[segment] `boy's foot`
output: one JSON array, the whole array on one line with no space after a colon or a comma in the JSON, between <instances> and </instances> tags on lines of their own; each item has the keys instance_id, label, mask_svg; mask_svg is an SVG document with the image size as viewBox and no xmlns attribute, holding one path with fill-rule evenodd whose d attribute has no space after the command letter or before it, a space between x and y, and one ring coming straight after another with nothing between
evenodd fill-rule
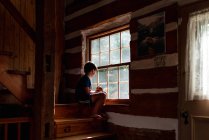
<instances>
[{"instance_id":1,"label":"boy's foot","mask_svg":"<svg viewBox=\"0 0 209 140\"><path fill-rule=\"evenodd\" d=\"M101 113L102 118L107 119L108 119L108 115L105 113Z\"/></svg>"},{"instance_id":2,"label":"boy's foot","mask_svg":"<svg viewBox=\"0 0 209 140\"><path fill-rule=\"evenodd\" d=\"M100 120L104 118L102 116L98 114L95 114L90 117L92 118Z\"/></svg>"}]
</instances>

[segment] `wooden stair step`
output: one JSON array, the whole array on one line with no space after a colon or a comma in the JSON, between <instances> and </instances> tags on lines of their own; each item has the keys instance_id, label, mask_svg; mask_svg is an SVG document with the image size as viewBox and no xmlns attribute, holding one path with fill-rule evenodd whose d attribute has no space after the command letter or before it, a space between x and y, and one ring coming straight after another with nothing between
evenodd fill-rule
<instances>
[{"instance_id":1,"label":"wooden stair step","mask_svg":"<svg viewBox=\"0 0 209 140\"><path fill-rule=\"evenodd\" d=\"M94 132L90 133L84 134L73 136L62 138L58 138L54 140L115 140L115 138L114 134L105 132Z\"/></svg>"},{"instance_id":2,"label":"wooden stair step","mask_svg":"<svg viewBox=\"0 0 209 140\"><path fill-rule=\"evenodd\" d=\"M0 104L19 104L19 102L17 98L7 89L0 89ZM1 113L0 115L1 117Z\"/></svg>"},{"instance_id":3,"label":"wooden stair step","mask_svg":"<svg viewBox=\"0 0 209 140\"><path fill-rule=\"evenodd\" d=\"M55 138L65 137L75 135L87 133L98 131L100 131L104 129L105 128L106 120L96 120L92 118L71 118L69 119L55 119Z\"/></svg>"},{"instance_id":4,"label":"wooden stair step","mask_svg":"<svg viewBox=\"0 0 209 140\"><path fill-rule=\"evenodd\" d=\"M0 51L0 55L10 56L11 57L15 57L16 55L15 56L13 52L4 51Z\"/></svg>"},{"instance_id":5,"label":"wooden stair step","mask_svg":"<svg viewBox=\"0 0 209 140\"><path fill-rule=\"evenodd\" d=\"M55 107L55 119L71 118L83 117L84 118L89 117L91 112L91 108L87 105L80 105L77 103L72 103L70 104L56 104Z\"/></svg>"},{"instance_id":6,"label":"wooden stair step","mask_svg":"<svg viewBox=\"0 0 209 140\"><path fill-rule=\"evenodd\" d=\"M12 74L25 75L30 75L30 72L29 71L15 70L7 70L7 73Z\"/></svg>"}]
</instances>

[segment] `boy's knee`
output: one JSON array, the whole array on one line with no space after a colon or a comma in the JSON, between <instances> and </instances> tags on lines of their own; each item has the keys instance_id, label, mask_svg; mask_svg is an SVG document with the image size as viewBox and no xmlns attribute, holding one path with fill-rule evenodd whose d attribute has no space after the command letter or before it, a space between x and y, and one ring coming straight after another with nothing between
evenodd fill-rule
<instances>
[{"instance_id":1,"label":"boy's knee","mask_svg":"<svg viewBox=\"0 0 209 140\"><path fill-rule=\"evenodd\" d=\"M103 99L106 99L106 94L101 94L101 98Z\"/></svg>"}]
</instances>

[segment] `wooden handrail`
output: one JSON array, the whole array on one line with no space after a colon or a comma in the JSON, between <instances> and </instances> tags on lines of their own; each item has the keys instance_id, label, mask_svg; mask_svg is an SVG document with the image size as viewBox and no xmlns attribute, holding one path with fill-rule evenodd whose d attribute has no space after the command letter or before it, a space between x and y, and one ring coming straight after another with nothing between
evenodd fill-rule
<instances>
[{"instance_id":1,"label":"wooden handrail","mask_svg":"<svg viewBox=\"0 0 209 140\"><path fill-rule=\"evenodd\" d=\"M0 118L0 124L4 124L15 123L21 123L28 122L32 122L32 118L28 117L20 117L16 118Z\"/></svg>"}]
</instances>

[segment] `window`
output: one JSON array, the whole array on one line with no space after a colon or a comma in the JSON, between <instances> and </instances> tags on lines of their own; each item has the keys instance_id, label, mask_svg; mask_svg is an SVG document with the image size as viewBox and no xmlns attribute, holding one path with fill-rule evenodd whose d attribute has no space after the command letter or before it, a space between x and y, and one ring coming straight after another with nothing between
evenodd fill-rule
<instances>
[{"instance_id":1,"label":"window","mask_svg":"<svg viewBox=\"0 0 209 140\"><path fill-rule=\"evenodd\" d=\"M209 9L199 11L191 14L189 18L188 27L188 31L187 36L188 36L187 40L186 57L186 87L188 98L186 99L191 100L202 100L209 99L209 46L208 48L209 41Z\"/></svg>"},{"instance_id":2,"label":"window","mask_svg":"<svg viewBox=\"0 0 209 140\"><path fill-rule=\"evenodd\" d=\"M129 99L129 73L130 51L130 33L128 29L125 29L114 32L104 33L101 35L103 36L98 35L97 37L91 38L90 43L90 60L96 64L98 68L98 72L97 73L92 80L92 88L94 91L97 86L101 86L107 93L107 99Z\"/></svg>"}]
</instances>

